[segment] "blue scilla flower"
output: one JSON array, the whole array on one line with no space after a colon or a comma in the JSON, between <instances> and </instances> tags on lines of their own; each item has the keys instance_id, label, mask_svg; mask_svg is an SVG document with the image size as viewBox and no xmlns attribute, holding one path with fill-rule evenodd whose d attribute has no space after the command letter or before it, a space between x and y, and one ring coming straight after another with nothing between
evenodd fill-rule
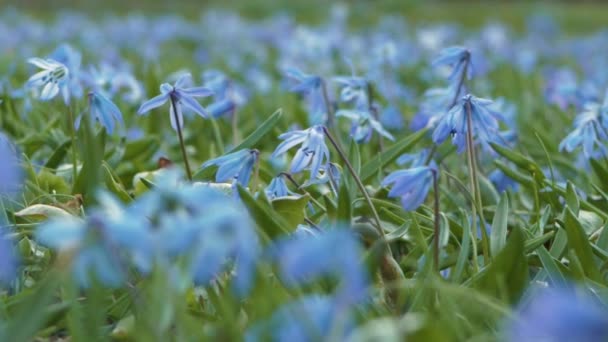
<instances>
[{"instance_id":1,"label":"blue scilla flower","mask_svg":"<svg viewBox=\"0 0 608 342\"><path fill-rule=\"evenodd\" d=\"M279 241L270 249L270 253L279 266L281 278L288 286L301 286L307 284L320 277L332 277L339 281L339 286L335 291L336 299L341 306L346 306L360 302L366 298L368 282L368 277L361 259L361 248L356 238L350 230L337 228L332 230L323 231L313 236L299 234L297 237L288 237ZM340 253L334 253L334 248L340 245Z\"/></svg>"},{"instance_id":2,"label":"blue scilla flower","mask_svg":"<svg viewBox=\"0 0 608 342\"><path fill-rule=\"evenodd\" d=\"M448 66L452 67L451 73L449 74L448 79L451 82L458 82L461 76L462 72L464 72L466 66L466 75L467 79L471 79L473 72L473 68L470 64L471 54L465 47L457 46L453 46L444 49L440 52L438 57L433 60L432 65L435 68L444 66Z\"/></svg>"},{"instance_id":3,"label":"blue scilla flower","mask_svg":"<svg viewBox=\"0 0 608 342\"><path fill-rule=\"evenodd\" d=\"M38 228L35 235L40 244L57 250L71 253L72 257L71 267L74 277L81 286L88 287L94 282L100 282L106 286L117 287L124 283L129 266L136 256L149 254L149 247L146 226L146 218L142 216L127 215L119 202L107 193L101 193L99 197L100 207L93 209L85 219L70 217L55 218L41 224Z\"/></svg>"},{"instance_id":4,"label":"blue scilla flower","mask_svg":"<svg viewBox=\"0 0 608 342\"><path fill-rule=\"evenodd\" d=\"M21 187L23 177L23 173L19 163L19 159L17 154L16 149L7 136L0 132L0 160L3 162L0 162L0 196L7 196L11 197L17 194Z\"/></svg>"},{"instance_id":5,"label":"blue scilla flower","mask_svg":"<svg viewBox=\"0 0 608 342\"><path fill-rule=\"evenodd\" d=\"M414 131L418 131L428 127L434 127L439 119L450 107L455 99L461 94L464 87L461 87L460 94L456 95L457 85L451 84L443 88L432 88L427 90L424 94L424 98L419 107L419 111L415 115L410 123L410 128Z\"/></svg>"},{"instance_id":6,"label":"blue scilla flower","mask_svg":"<svg viewBox=\"0 0 608 342\"><path fill-rule=\"evenodd\" d=\"M16 275L18 269L19 263L19 258L17 253L15 249L13 240L9 237L5 228L4 219L0 217L0 284L4 284L8 283L14 279Z\"/></svg>"},{"instance_id":7,"label":"blue scilla flower","mask_svg":"<svg viewBox=\"0 0 608 342\"><path fill-rule=\"evenodd\" d=\"M283 70L283 74L285 77L288 91L304 94L316 90L320 88L323 81L321 77L314 75L307 74L296 68L286 68Z\"/></svg>"},{"instance_id":8,"label":"blue scilla flower","mask_svg":"<svg viewBox=\"0 0 608 342\"><path fill-rule=\"evenodd\" d=\"M272 200L273 199L289 196L299 196L298 194L293 192L289 190L283 176L279 175L271 180L270 184L266 187L264 191L268 199Z\"/></svg>"},{"instance_id":9,"label":"blue scilla flower","mask_svg":"<svg viewBox=\"0 0 608 342\"><path fill-rule=\"evenodd\" d=\"M607 151L604 143L608 138L608 134L606 130L608 129L608 105L601 106L596 103L587 103L584 107L582 112L574 119L574 130L565 137L559 145L559 150L571 152L582 145L583 156L587 159L605 155Z\"/></svg>"},{"instance_id":10,"label":"blue scilla flower","mask_svg":"<svg viewBox=\"0 0 608 342\"><path fill-rule=\"evenodd\" d=\"M424 149L417 153L404 154L397 158L396 162L398 165L407 166L411 168L416 167L425 166L430 153L428 149Z\"/></svg>"},{"instance_id":11,"label":"blue scilla flower","mask_svg":"<svg viewBox=\"0 0 608 342\"><path fill-rule=\"evenodd\" d=\"M63 97L65 102L68 103L70 98L68 85L69 75L69 69L63 64L51 59L31 58L27 61L43 70L30 77L26 83L26 88L42 88L38 98L44 101L50 100L56 96L61 91Z\"/></svg>"},{"instance_id":12,"label":"blue scilla flower","mask_svg":"<svg viewBox=\"0 0 608 342\"><path fill-rule=\"evenodd\" d=\"M215 70L209 70L203 73L204 86L213 92L214 102L207 107L207 111L215 118L220 117L233 112L238 107L243 106L246 102L246 98L247 96L243 88L239 86L232 80L222 72Z\"/></svg>"},{"instance_id":13,"label":"blue scilla flower","mask_svg":"<svg viewBox=\"0 0 608 342\"><path fill-rule=\"evenodd\" d=\"M170 117L172 126L176 131L179 123L179 128L183 128L183 122L182 105L189 109L204 117L208 116L207 112L197 101L194 97L204 97L212 95L212 91L204 87L194 87L184 88L191 78L190 74L184 74L172 85L164 82L160 87L161 94L143 103L139 109L138 114L144 114L151 110L160 106L169 100L170 104ZM177 116L178 123L175 122Z\"/></svg>"},{"instance_id":14,"label":"blue scilla flower","mask_svg":"<svg viewBox=\"0 0 608 342\"><path fill-rule=\"evenodd\" d=\"M436 168L429 166L420 166L416 167L395 171L388 175L382 182L382 186L388 186L392 184L388 197L400 197L403 208L407 211L415 210L424 202L433 183L433 179Z\"/></svg>"},{"instance_id":15,"label":"blue scilla flower","mask_svg":"<svg viewBox=\"0 0 608 342\"><path fill-rule=\"evenodd\" d=\"M247 186L254 166L258 159L259 151L255 149L243 149L208 161L201 165L204 168L214 165L219 167L216 174L216 182L230 182L233 180L237 182L243 186Z\"/></svg>"},{"instance_id":16,"label":"blue scilla flower","mask_svg":"<svg viewBox=\"0 0 608 342\"><path fill-rule=\"evenodd\" d=\"M506 325L506 333L508 341L519 342L546 341L564 342L569 341L583 341L596 342L608 340L608 309L600 304L600 301L570 288L548 288L538 290L528 303L523 304L520 308L517 316Z\"/></svg>"},{"instance_id":17,"label":"blue scilla flower","mask_svg":"<svg viewBox=\"0 0 608 342\"><path fill-rule=\"evenodd\" d=\"M285 140L276 148L271 157L277 157L285 153L290 149L298 145L301 145L291 162L290 173L298 173L309 167L310 171L310 179L318 178L320 170L329 162L329 150L325 142L324 128L320 125L316 125L304 130L297 130L281 134L278 139Z\"/></svg>"},{"instance_id":18,"label":"blue scilla flower","mask_svg":"<svg viewBox=\"0 0 608 342\"><path fill-rule=\"evenodd\" d=\"M390 140L394 140L392 134L385 130L381 123L374 118L368 110L341 109L336 112L336 117L344 117L350 119L352 123L351 128L351 135L356 142L366 142L370 140L373 131L375 131L379 134Z\"/></svg>"},{"instance_id":19,"label":"blue scilla flower","mask_svg":"<svg viewBox=\"0 0 608 342\"><path fill-rule=\"evenodd\" d=\"M334 81L341 86L340 95L340 101L347 103L352 103L358 108L364 107L368 106L368 81L362 77L354 76L354 71L352 76L342 76L334 77Z\"/></svg>"},{"instance_id":20,"label":"blue scilla flower","mask_svg":"<svg viewBox=\"0 0 608 342\"><path fill-rule=\"evenodd\" d=\"M468 131L467 119L467 115L470 110L472 128L474 140L484 145L488 145L491 142L502 142L498 134L499 130L499 120L502 116L491 108L492 101L486 99L478 98L468 94L463 97L450 111L442 115L433 133L432 138L436 144L440 144L450 136L452 137L452 143L457 146L457 151L460 153L465 150L466 144L466 135Z\"/></svg>"},{"instance_id":21,"label":"blue scilla flower","mask_svg":"<svg viewBox=\"0 0 608 342\"><path fill-rule=\"evenodd\" d=\"M109 134L112 134L114 129L115 123L122 125L124 124L122 114L119 108L111 101L106 97L100 93L94 92L89 92L88 96L89 102L89 109L91 117L98 121L106 129ZM75 125L76 129L79 128L82 116L81 114L76 120Z\"/></svg>"},{"instance_id":22,"label":"blue scilla flower","mask_svg":"<svg viewBox=\"0 0 608 342\"><path fill-rule=\"evenodd\" d=\"M319 341L331 336L338 340L346 340L354 328L354 317L348 310L337 306L335 298L330 296L310 295L295 300L282 306L266 321L253 325L246 333L245 342L269 341L278 342L296 342Z\"/></svg>"}]
</instances>

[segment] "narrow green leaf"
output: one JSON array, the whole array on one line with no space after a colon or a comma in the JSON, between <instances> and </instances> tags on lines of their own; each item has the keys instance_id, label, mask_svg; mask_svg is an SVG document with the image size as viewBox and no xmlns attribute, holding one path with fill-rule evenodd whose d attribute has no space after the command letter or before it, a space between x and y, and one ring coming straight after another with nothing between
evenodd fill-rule
<instances>
[{"instance_id":1,"label":"narrow green leaf","mask_svg":"<svg viewBox=\"0 0 608 342\"><path fill-rule=\"evenodd\" d=\"M563 286L567 285L567 280L564 274L563 274L558 266L556 261L546 249L544 246L540 246L536 251L536 252L540 259L549 277L552 281L554 285L558 286L563 285Z\"/></svg>"},{"instance_id":2,"label":"narrow green leaf","mask_svg":"<svg viewBox=\"0 0 608 342\"><path fill-rule=\"evenodd\" d=\"M45 168L52 169L56 169L57 167L65 157L69 148L71 145L71 140L69 139L63 143L58 147L57 147L53 153L49 158L45 164Z\"/></svg>"},{"instance_id":3,"label":"narrow green leaf","mask_svg":"<svg viewBox=\"0 0 608 342\"><path fill-rule=\"evenodd\" d=\"M399 156L407 151L412 147L426 135L427 131L426 129L420 131L403 138L391 146L382 153L378 154L362 166L360 176L361 180L365 183L367 181L387 165L395 160Z\"/></svg>"},{"instance_id":4,"label":"narrow green leaf","mask_svg":"<svg viewBox=\"0 0 608 342\"><path fill-rule=\"evenodd\" d=\"M289 225L283 218L283 217L275 213L268 203L265 203L265 197L257 200L253 198L249 192L239 184L238 189L239 195L244 204L248 208L250 213L257 224L259 230L264 233L264 235L270 239L273 239L278 236L283 235L288 233L287 228Z\"/></svg>"},{"instance_id":5,"label":"narrow green leaf","mask_svg":"<svg viewBox=\"0 0 608 342\"><path fill-rule=\"evenodd\" d=\"M278 109L267 119L253 132L239 144L231 149L230 152L239 150L247 148L254 148L255 144L270 132L271 129L278 123L281 118L283 114L282 109Z\"/></svg>"},{"instance_id":6,"label":"narrow green leaf","mask_svg":"<svg viewBox=\"0 0 608 342\"><path fill-rule=\"evenodd\" d=\"M580 207L580 202L575 190L574 186L569 180L567 183L566 189L566 193L565 198L567 206L572 210L575 215L579 215L578 214Z\"/></svg>"},{"instance_id":7,"label":"narrow green leaf","mask_svg":"<svg viewBox=\"0 0 608 342\"><path fill-rule=\"evenodd\" d=\"M496 255L504 246L506 242L508 222L509 210L508 197L506 192L504 192L499 202L493 219L490 239L491 251L493 255Z\"/></svg>"},{"instance_id":8,"label":"narrow green leaf","mask_svg":"<svg viewBox=\"0 0 608 342\"><path fill-rule=\"evenodd\" d=\"M586 276L592 280L602 282L602 277L597 264L594 259L593 251L586 235L580 223L570 208L566 208L563 227L566 232L568 239L568 245L570 249L577 257L582 266Z\"/></svg>"},{"instance_id":9,"label":"narrow green leaf","mask_svg":"<svg viewBox=\"0 0 608 342\"><path fill-rule=\"evenodd\" d=\"M120 181L115 178L108 164L104 162L102 164L103 177L107 188L122 201L126 203L130 202L132 200L130 196Z\"/></svg>"},{"instance_id":10,"label":"narrow green leaf","mask_svg":"<svg viewBox=\"0 0 608 342\"><path fill-rule=\"evenodd\" d=\"M352 216L352 199L351 194L348 187L349 186L348 182L342 181L340 185L338 197L337 220L340 223L350 224Z\"/></svg>"}]
</instances>

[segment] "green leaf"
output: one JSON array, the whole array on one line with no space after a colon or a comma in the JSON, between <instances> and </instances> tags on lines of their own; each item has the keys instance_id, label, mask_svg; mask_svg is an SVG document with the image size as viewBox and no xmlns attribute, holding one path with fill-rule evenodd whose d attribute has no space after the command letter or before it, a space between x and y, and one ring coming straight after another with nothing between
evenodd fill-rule
<instances>
[{"instance_id":1,"label":"green leaf","mask_svg":"<svg viewBox=\"0 0 608 342\"><path fill-rule=\"evenodd\" d=\"M24 218L37 219L45 219L53 217L73 217L70 213L65 210L58 207L49 205L41 204L35 204L25 208L14 213L15 216Z\"/></svg>"},{"instance_id":2,"label":"green leaf","mask_svg":"<svg viewBox=\"0 0 608 342\"><path fill-rule=\"evenodd\" d=\"M563 227L566 232L568 240L568 246L570 249L578 259L583 268L586 277L597 282L603 282L603 280L597 264L594 259L593 251L590 243L580 223L570 208L566 208Z\"/></svg>"},{"instance_id":3,"label":"green leaf","mask_svg":"<svg viewBox=\"0 0 608 342\"><path fill-rule=\"evenodd\" d=\"M544 246L540 246L536 251L536 252L540 259L543 266L549 277L552 281L554 285L558 286L562 285L563 286L567 285L567 279L558 266L556 261L546 249Z\"/></svg>"},{"instance_id":4,"label":"green leaf","mask_svg":"<svg viewBox=\"0 0 608 342\"><path fill-rule=\"evenodd\" d=\"M282 216L288 225L287 227L292 231L296 229L298 224L301 224L304 220L305 214L304 210L309 202L310 198L307 194L303 196L288 196L275 199L271 201L271 205L275 212Z\"/></svg>"},{"instance_id":5,"label":"green leaf","mask_svg":"<svg viewBox=\"0 0 608 342\"><path fill-rule=\"evenodd\" d=\"M520 168L527 171L541 184L545 177L543 172L539 165L531 159L521 154L499 144L494 143L490 143L493 149L499 154L504 157L508 160L512 162Z\"/></svg>"},{"instance_id":6,"label":"green leaf","mask_svg":"<svg viewBox=\"0 0 608 342\"><path fill-rule=\"evenodd\" d=\"M71 146L71 140L67 140L58 147L57 147L53 153L49 158L45 164L45 168L51 169L55 169L59 165L66 155L69 147Z\"/></svg>"},{"instance_id":7,"label":"green leaf","mask_svg":"<svg viewBox=\"0 0 608 342\"><path fill-rule=\"evenodd\" d=\"M565 198L567 206L572 210L575 215L579 215L578 214L580 207L580 202L573 185L569 180L567 183L566 189L566 193Z\"/></svg>"},{"instance_id":8,"label":"green leaf","mask_svg":"<svg viewBox=\"0 0 608 342\"><path fill-rule=\"evenodd\" d=\"M157 152L160 147L159 139L155 137L146 137L134 141L130 141L126 143L125 151L122 157L122 160L131 162L136 161L147 161Z\"/></svg>"},{"instance_id":9,"label":"green leaf","mask_svg":"<svg viewBox=\"0 0 608 342\"><path fill-rule=\"evenodd\" d=\"M403 138L388 148L382 153L378 154L362 166L360 176L361 180L365 183L367 181L381 170L387 165L392 162L402 154L409 150L412 147L426 135L427 131L426 129L420 131Z\"/></svg>"},{"instance_id":10,"label":"green leaf","mask_svg":"<svg viewBox=\"0 0 608 342\"><path fill-rule=\"evenodd\" d=\"M126 203L130 202L132 199L131 197L120 182L120 181L115 178L108 164L104 162L102 164L102 168L104 180L107 188L122 201Z\"/></svg>"},{"instance_id":11,"label":"green leaf","mask_svg":"<svg viewBox=\"0 0 608 342\"><path fill-rule=\"evenodd\" d=\"M600 180L604 180L608 179L608 170L604 164L606 163L606 159L602 159L603 163L600 163L600 161L590 157L589 161L593 170L596 174ZM600 182L600 186L604 191L608 191L608 183L604 182Z\"/></svg>"},{"instance_id":12,"label":"green leaf","mask_svg":"<svg viewBox=\"0 0 608 342\"><path fill-rule=\"evenodd\" d=\"M272 240L276 237L289 233L287 229L290 225L283 218L283 217L274 212L274 211L267 202L265 197L260 196L258 200L254 199L246 189L239 185L238 186L238 190L240 198L248 209L253 218L257 224L259 230L268 238Z\"/></svg>"},{"instance_id":13,"label":"green leaf","mask_svg":"<svg viewBox=\"0 0 608 342\"><path fill-rule=\"evenodd\" d=\"M524 235L519 227L514 227L505 246L498 255L494 258L492 263L479 273L477 277L473 280L473 287L478 289L483 292L500 299L504 299L507 303L516 304L526 287L528 282L528 267L524 247Z\"/></svg>"},{"instance_id":14,"label":"green leaf","mask_svg":"<svg viewBox=\"0 0 608 342\"><path fill-rule=\"evenodd\" d=\"M350 224L352 216L352 198L350 192L348 188L348 182L342 181L340 185L338 197L337 220L340 223Z\"/></svg>"},{"instance_id":15,"label":"green leaf","mask_svg":"<svg viewBox=\"0 0 608 342\"><path fill-rule=\"evenodd\" d=\"M278 123L281 118L283 114L282 109L278 109L267 119L253 132L239 144L231 149L230 152L239 150L247 148L253 148L257 142L267 135L274 126Z\"/></svg>"},{"instance_id":16,"label":"green leaf","mask_svg":"<svg viewBox=\"0 0 608 342\"><path fill-rule=\"evenodd\" d=\"M508 222L509 210L509 206L507 193L504 192L499 202L493 219L490 239L491 251L494 256L505 246L506 242Z\"/></svg>"}]
</instances>

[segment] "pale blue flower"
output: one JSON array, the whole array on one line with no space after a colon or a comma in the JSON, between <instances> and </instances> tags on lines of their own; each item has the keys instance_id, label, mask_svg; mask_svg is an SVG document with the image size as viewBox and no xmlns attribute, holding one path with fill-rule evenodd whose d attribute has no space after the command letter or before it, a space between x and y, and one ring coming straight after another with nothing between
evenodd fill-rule
<instances>
[{"instance_id":1,"label":"pale blue flower","mask_svg":"<svg viewBox=\"0 0 608 342\"><path fill-rule=\"evenodd\" d=\"M351 130L351 135L356 142L366 142L370 140L372 131L375 131L386 138L392 141L394 140L393 135L383 128L382 124L375 119L368 110L341 109L336 112L336 117L344 117L350 119L352 123Z\"/></svg>"},{"instance_id":2,"label":"pale blue flower","mask_svg":"<svg viewBox=\"0 0 608 342\"><path fill-rule=\"evenodd\" d=\"M388 175L382 182L383 187L393 184L388 194L389 197L400 197L403 208L407 211L411 211L415 210L424 202L433 183L434 172L436 172L434 168L429 166L419 166L407 169L395 171Z\"/></svg>"},{"instance_id":3,"label":"pale blue flower","mask_svg":"<svg viewBox=\"0 0 608 342\"><path fill-rule=\"evenodd\" d=\"M587 159L594 158L607 155L607 151L604 143L608 140L608 106L601 106L596 103L586 103L582 112L575 118L573 126L576 128L566 136L559 145L559 150L571 152L582 145L583 156Z\"/></svg>"},{"instance_id":4,"label":"pale blue flower","mask_svg":"<svg viewBox=\"0 0 608 342\"><path fill-rule=\"evenodd\" d=\"M301 144L292 161L290 169L290 173L294 174L302 171L308 167L310 170L310 179L314 179L318 176L320 171L329 161L329 151L325 143L325 136L323 126L317 125L304 130L297 130L279 135L279 139L284 140L276 149L272 154L272 158L277 157L285 153L290 149Z\"/></svg>"},{"instance_id":5,"label":"pale blue flower","mask_svg":"<svg viewBox=\"0 0 608 342\"><path fill-rule=\"evenodd\" d=\"M460 46L452 46L442 50L437 58L433 60L432 65L435 68L442 66L449 66L453 68L447 79L451 82L458 82L465 67L466 67L466 75L467 79L471 79L473 72L473 68L470 64L471 58L471 54L468 49Z\"/></svg>"},{"instance_id":6,"label":"pale blue flower","mask_svg":"<svg viewBox=\"0 0 608 342\"><path fill-rule=\"evenodd\" d=\"M216 182L231 182L234 180L243 186L247 186L254 166L258 159L259 151L254 149L243 149L205 162L201 167L204 168L214 165L219 167L216 173Z\"/></svg>"},{"instance_id":7,"label":"pale blue flower","mask_svg":"<svg viewBox=\"0 0 608 342\"><path fill-rule=\"evenodd\" d=\"M0 219L0 284L4 284L8 283L14 279L16 275L18 269L19 263L19 257L15 248L13 239L8 236L7 231L4 226L4 219Z\"/></svg>"},{"instance_id":8,"label":"pale blue flower","mask_svg":"<svg viewBox=\"0 0 608 342\"><path fill-rule=\"evenodd\" d=\"M212 91L204 87L196 87L184 88L191 78L190 74L184 74L177 80L173 86L167 83L163 83L160 87L161 94L143 103L139 109L138 114L144 114L151 110L160 106L169 100L170 104L170 118L172 127L177 131L177 125L183 129L183 122L182 105L187 108L206 118L208 115L207 111L198 103L195 97L204 97L212 95ZM173 107L175 103L176 108Z\"/></svg>"},{"instance_id":9,"label":"pale blue flower","mask_svg":"<svg viewBox=\"0 0 608 342\"><path fill-rule=\"evenodd\" d=\"M101 124L106 129L109 134L112 134L114 129L115 123L122 125L124 124L122 114L119 108L110 100L100 93L95 92L91 92L88 94L89 102L89 109L91 117ZM75 125L76 129L80 128L81 116L76 119Z\"/></svg>"},{"instance_id":10,"label":"pale blue flower","mask_svg":"<svg viewBox=\"0 0 608 342\"><path fill-rule=\"evenodd\" d=\"M270 184L264 189L265 193L268 199L272 200L278 198L289 196L298 196L300 195L289 190L283 176L279 175L271 180Z\"/></svg>"},{"instance_id":11,"label":"pale blue flower","mask_svg":"<svg viewBox=\"0 0 608 342\"><path fill-rule=\"evenodd\" d=\"M10 141L4 134L0 132L0 196L7 196L11 197L17 194L21 188L23 179L23 173L15 146Z\"/></svg>"},{"instance_id":12,"label":"pale blue flower","mask_svg":"<svg viewBox=\"0 0 608 342\"><path fill-rule=\"evenodd\" d=\"M67 67L61 63L51 59L31 58L27 61L43 70L35 74L29 78L26 84L26 88L42 88L38 97L40 100L47 101L53 98L61 92L65 102L69 103L69 89L68 85L69 75L69 71Z\"/></svg>"}]
</instances>

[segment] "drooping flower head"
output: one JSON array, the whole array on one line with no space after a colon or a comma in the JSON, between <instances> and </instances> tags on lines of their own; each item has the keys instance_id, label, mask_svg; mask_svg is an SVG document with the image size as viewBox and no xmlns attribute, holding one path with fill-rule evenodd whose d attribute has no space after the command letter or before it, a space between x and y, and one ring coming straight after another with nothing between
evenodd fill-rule
<instances>
[{"instance_id":1,"label":"drooping flower head","mask_svg":"<svg viewBox=\"0 0 608 342\"><path fill-rule=\"evenodd\" d=\"M329 162L329 150L325 143L325 136L323 126L317 125L304 130L298 130L280 134L279 139L284 140L276 149L272 154L272 158L277 157L285 153L290 149L301 144L301 145L291 162L290 173L296 174L309 167L310 171L310 179L316 178L319 174L321 168Z\"/></svg>"},{"instance_id":2,"label":"drooping flower head","mask_svg":"<svg viewBox=\"0 0 608 342\"><path fill-rule=\"evenodd\" d=\"M214 165L219 167L216 174L216 182L226 182L234 180L243 186L247 186L254 166L257 161L259 155L259 151L254 149L243 149L205 162L201 167L204 168Z\"/></svg>"},{"instance_id":3,"label":"drooping flower head","mask_svg":"<svg viewBox=\"0 0 608 342\"><path fill-rule=\"evenodd\" d=\"M433 179L436 168L429 166L418 166L407 169L395 171L388 175L382 182L382 186L387 186L392 185L388 195L390 197L400 197L403 208L407 211L411 211L415 210L424 202L433 183Z\"/></svg>"},{"instance_id":4,"label":"drooping flower head","mask_svg":"<svg viewBox=\"0 0 608 342\"><path fill-rule=\"evenodd\" d=\"M593 102L589 102L584 105L582 112L578 114L573 123L574 130L565 137L559 145L559 150L562 151L572 152L581 145L584 158L589 159L607 155L608 152L604 144L608 139L608 95L603 105Z\"/></svg>"},{"instance_id":5,"label":"drooping flower head","mask_svg":"<svg viewBox=\"0 0 608 342\"><path fill-rule=\"evenodd\" d=\"M29 78L26 84L26 88L42 88L38 98L43 101L47 101L52 99L61 91L65 103L68 103L70 97L68 84L69 76L69 69L63 64L51 59L31 58L27 62L43 69Z\"/></svg>"},{"instance_id":6,"label":"drooping flower head","mask_svg":"<svg viewBox=\"0 0 608 342\"><path fill-rule=\"evenodd\" d=\"M452 143L457 146L458 153L464 152L466 145L466 137L468 130L467 114L470 115L472 133L474 141L483 145L487 145L491 142L500 142L499 127L499 120L502 120L502 116L491 108L492 101L486 99L478 98L468 94L463 97L451 110L443 115L439 120L438 124L433 133L432 139L436 144L440 144L450 136L452 137Z\"/></svg>"},{"instance_id":7,"label":"drooping flower head","mask_svg":"<svg viewBox=\"0 0 608 342\"><path fill-rule=\"evenodd\" d=\"M172 85L164 82L160 87L161 94L143 103L139 109L138 114L142 115L153 109L159 107L169 100L170 104L170 118L172 127L177 131L178 123L180 128L183 128L183 122L182 105L205 118L208 116L207 112L194 97L204 97L212 95L212 91L205 87L193 87L185 88L191 78L191 74L184 74Z\"/></svg>"},{"instance_id":8,"label":"drooping flower head","mask_svg":"<svg viewBox=\"0 0 608 342\"><path fill-rule=\"evenodd\" d=\"M109 134L113 134L115 123L122 125L124 124L122 114L119 108L110 100L100 93L94 92L89 92L88 96L89 102L89 109L91 117L101 124L106 129ZM75 126L77 130L81 120L81 116L79 116L76 121Z\"/></svg>"}]
</instances>

